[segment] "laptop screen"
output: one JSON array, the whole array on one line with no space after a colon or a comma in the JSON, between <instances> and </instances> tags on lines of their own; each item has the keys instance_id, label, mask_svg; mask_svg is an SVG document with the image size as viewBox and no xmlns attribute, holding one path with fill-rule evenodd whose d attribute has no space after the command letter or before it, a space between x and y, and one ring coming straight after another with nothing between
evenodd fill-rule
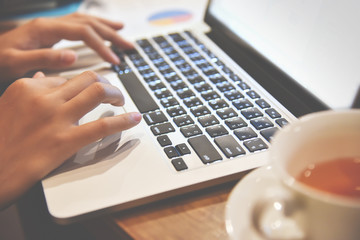
<instances>
[{"instance_id":1,"label":"laptop screen","mask_svg":"<svg viewBox=\"0 0 360 240\"><path fill-rule=\"evenodd\" d=\"M360 21L360 1L353 1L347 0L343 1L303 0L284 1L268 0L213 0L209 6L209 13L224 25L228 27L230 31L278 67L329 107L333 109L351 108L356 95L360 88L360 67L358 66L360 58L360 29L357 25Z\"/></svg>"}]
</instances>

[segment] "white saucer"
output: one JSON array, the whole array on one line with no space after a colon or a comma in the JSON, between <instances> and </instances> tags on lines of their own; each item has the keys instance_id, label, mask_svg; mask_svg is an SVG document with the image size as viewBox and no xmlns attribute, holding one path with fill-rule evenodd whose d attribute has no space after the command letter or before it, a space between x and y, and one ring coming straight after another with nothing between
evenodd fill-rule
<instances>
[{"instance_id":1,"label":"white saucer","mask_svg":"<svg viewBox=\"0 0 360 240\"><path fill-rule=\"evenodd\" d=\"M280 182L276 178L270 166L265 166L257 169L245 176L234 188L230 194L225 211L226 228L231 240L238 240L242 239L251 240L259 240L261 239L253 230L251 223L251 212L256 201L255 199L259 200L263 196L267 195L270 189L275 190L271 186L276 186Z\"/></svg>"}]
</instances>

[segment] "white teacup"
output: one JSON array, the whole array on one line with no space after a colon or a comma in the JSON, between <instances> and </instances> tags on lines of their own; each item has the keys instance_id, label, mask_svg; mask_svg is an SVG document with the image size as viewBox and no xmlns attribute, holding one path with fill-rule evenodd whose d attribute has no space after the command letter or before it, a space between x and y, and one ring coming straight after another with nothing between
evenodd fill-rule
<instances>
[{"instance_id":1,"label":"white teacup","mask_svg":"<svg viewBox=\"0 0 360 240\"><path fill-rule=\"evenodd\" d=\"M253 228L248 230L255 232L259 239L298 239L321 240L360 240L360 200L359 195L350 197L317 189L299 181L298 176L304 169L316 167L321 163L344 157L360 158L360 110L347 110L345 111L327 111L309 114L290 124L276 134L272 141L272 148L270 152L271 166L275 178L279 179L273 187L271 194L264 194L256 199L250 214L252 219L250 224ZM357 176L357 183L360 179L360 170ZM360 191L359 185L356 191ZM278 230L273 231L274 227ZM280 235L278 229L281 229ZM359 161L356 166L360 165Z\"/></svg>"}]
</instances>

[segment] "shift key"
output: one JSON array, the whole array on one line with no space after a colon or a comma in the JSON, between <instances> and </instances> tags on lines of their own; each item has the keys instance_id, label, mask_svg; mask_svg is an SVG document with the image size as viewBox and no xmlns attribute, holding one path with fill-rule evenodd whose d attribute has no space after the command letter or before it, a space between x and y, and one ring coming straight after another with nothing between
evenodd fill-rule
<instances>
[{"instance_id":1,"label":"shift key","mask_svg":"<svg viewBox=\"0 0 360 240\"><path fill-rule=\"evenodd\" d=\"M199 136L188 139L188 141L190 145L194 150L200 158L201 160L204 164L211 163L215 161L222 160L221 156L212 144L207 138L206 136L202 135L200 136Z\"/></svg>"}]
</instances>

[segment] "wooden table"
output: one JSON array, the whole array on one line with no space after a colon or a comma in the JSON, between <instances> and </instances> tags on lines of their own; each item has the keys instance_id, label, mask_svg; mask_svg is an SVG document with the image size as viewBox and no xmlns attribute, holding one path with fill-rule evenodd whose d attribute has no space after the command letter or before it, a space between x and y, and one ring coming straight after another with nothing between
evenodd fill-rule
<instances>
[{"instance_id":1,"label":"wooden table","mask_svg":"<svg viewBox=\"0 0 360 240\"><path fill-rule=\"evenodd\" d=\"M99 219L95 219L86 223L86 228L93 234L96 239L103 239L112 240L119 239L123 240L132 239L140 240L144 239L149 240L176 240L180 239L193 240L218 240L229 239L225 227L225 205L230 192L237 181L228 183L165 200L118 213L105 217Z\"/></svg>"}]
</instances>

